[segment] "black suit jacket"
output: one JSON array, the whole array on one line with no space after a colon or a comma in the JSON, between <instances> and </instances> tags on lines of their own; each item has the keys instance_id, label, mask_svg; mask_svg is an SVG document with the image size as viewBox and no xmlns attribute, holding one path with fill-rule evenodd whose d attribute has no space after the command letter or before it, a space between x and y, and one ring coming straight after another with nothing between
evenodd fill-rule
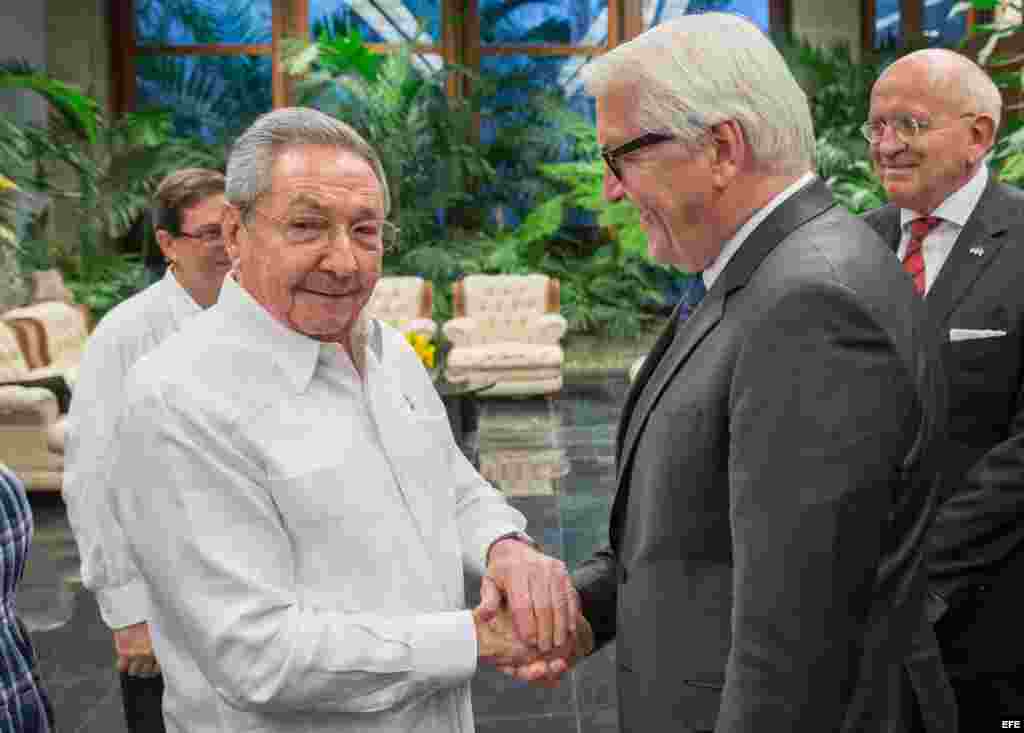
<instances>
[{"instance_id":1,"label":"black suit jacket","mask_svg":"<svg viewBox=\"0 0 1024 733\"><path fill-rule=\"evenodd\" d=\"M1024 575L1024 310L1024 192L991 180L925 298L930 329L940 347L945 371L950 381L950 449L943 461L945 492L949 498L942 504L929 537L928 562L933 589L947 601L948 609L935 626L950 675L957 677L1010 673L1024 664L1024 634L1020 630L1019 588ZM898 207L890 205L867 214L865 218L895 250L900 238ZM1005 336L953 342L949 335L952 328L1006 331Z\"/></svg>"},{"instance_id":2,"label":"black suit jacket","mask_svg":"<svg viewBox=\"0 0 1024 733\"><path fill-rule=\"evenodd\" d=\"M618 433L618 487L610 523L610 546L582 566L573 577L599 644L617 637L619 715L622 731L875 731L899 716L900 664L922 619L925 587L922 554L923 533L934 509L933 439L942 432L942 388L920 333L921 303L891 252L869 227L836 205L824 184L816 179L770 214L745 241L690 319L677 330L674 318L649 355L627 398Z\"/></svg>"}]
</instances>

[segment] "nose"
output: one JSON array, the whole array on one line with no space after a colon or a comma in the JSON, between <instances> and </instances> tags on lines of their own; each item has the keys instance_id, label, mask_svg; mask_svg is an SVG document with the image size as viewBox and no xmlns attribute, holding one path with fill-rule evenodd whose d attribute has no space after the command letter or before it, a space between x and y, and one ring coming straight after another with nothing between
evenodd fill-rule
<instances>
[{"instance_id":1,"label":"nose","mask_svg":"<svg viewBox=\"0 0 1024 733\"><path fill-rule=\"evenodd\" d=\"M606 200L610 202L615 202L622 199L625 195L625 191L621 181L606 165L605 167L603 181L603 195Z\"/></svg>"},{"instance_id":2,"label":"nose","mask_svg":"<svg viewBox=\"0 0 1024 733\"><path fill-rule=\"evenodd\" d=\"M899 138L889 125L883 127L881 135L874 144L878 152L883 156L898 153L906 148L906 144L902 141Z\"/></svg>"},{"instance_id":3,"label":"nose","mask_svg":"<svg viewBox=\"0 0 1024 733\"><path fill-rule=\"evenodd\" d=\"M326 252L321 261L321 268L339 275L347 275L357 272L359 268L355 253L354 246L350 239L347 231L343 227L336 229L336 234L330 241Z\"/></svg>"}]
</instances>

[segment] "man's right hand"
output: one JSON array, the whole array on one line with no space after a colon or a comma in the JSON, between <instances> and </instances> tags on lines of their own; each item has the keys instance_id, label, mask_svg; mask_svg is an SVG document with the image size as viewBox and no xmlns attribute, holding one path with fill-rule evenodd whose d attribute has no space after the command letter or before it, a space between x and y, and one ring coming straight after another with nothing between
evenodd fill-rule
<instances>
[{"instance_id":1,"label":"man's right hand","mask_svg":"<svg viewBox=\"0 0 1024 733\"><path fill-rule=\"evenodd\" d=\"M133 677L151 678L160 675L160 667L154 655L147 622L143 622L113 631L115 649L117 654L117 667L119 671Z\"/></svg>"}]
</instances>

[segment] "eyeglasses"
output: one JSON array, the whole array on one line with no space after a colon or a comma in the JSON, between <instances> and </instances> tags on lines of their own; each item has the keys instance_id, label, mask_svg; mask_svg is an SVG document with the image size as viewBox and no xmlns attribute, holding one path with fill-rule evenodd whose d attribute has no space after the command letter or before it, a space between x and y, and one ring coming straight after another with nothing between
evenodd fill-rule
<instances>
[{"instance_id":1,"label":"eyeglasses","mask_svg":"<svg viewBox=\"0 0 1024 733\"><path fill-rule=\"evenodd\" d=\"M606 164L616 178L622 181L622 176L619 159L630 153L645 147L673 140L677 137L671 134L657 133L646 133L612 149L602 147L600 153Z\"/></svg>"},{"instance_id":2,"label":"eyeglasses","mask_svg":"<svg viewBox=\"0 0 1024 733\"><path fill-rule=\"evenodd\" d=\"M254 213L271 224L282 238L290 244L335 243L341 230L345 228L349 240L357 246L369 251L380 251L393 248L398 242L399 228L390 222L382 219L373 219L363 220L344 225L322 214L310 213L296 213L280 218L263 213L253 206L243 211L243 220L248 213Z\"/></svg>"},{"instance_id":3,"label":"eyeglasses","mask_svg":"<svg viewBox=\"0 0 1024 733\"><path fill-rule=\"evenodd\" d=\"M882 118L864 122L859 129L864 138L871 143L880 143L886 128L891 128L898 140L905 144L927 132L950 126L955 122L965 118L977 116L978 113L964 113L947 125L935 126L928 120L906 115L894 117L888 120Z\"/></svg>"},{"instance_id":4,"label":"eyeglasses","mask_svg":"<svg viewBox=\"0 0 1024 733\"><path fill-rule=\"evenodd\" d=\"M221 226L219 225L204 228L196 232L188 232L182 231L172 236L199 240L206 246L212 247L221 244L223 240L223 236Z\"/></svg>"}]
</instances>

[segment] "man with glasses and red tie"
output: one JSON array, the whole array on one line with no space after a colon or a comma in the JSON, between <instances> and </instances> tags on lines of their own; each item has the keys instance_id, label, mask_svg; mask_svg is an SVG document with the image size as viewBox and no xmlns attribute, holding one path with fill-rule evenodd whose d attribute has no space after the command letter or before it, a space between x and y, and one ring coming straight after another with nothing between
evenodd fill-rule
<instances>
[{"instance_id":1,"label":"man with glasses and red tie","mask_svg":"<svg viewBox=\"0 0 1024 733\"><path fill-rule=\"evenodd\" d=\"M984 161L1000 126L1001 96L989 76L968 58L948 50L932 49L911 53L892 64L872 87L869 118L861 130L871 144L871 157L890 203L865 217L897 253L926 307L930 331L940 346L944 370L950 383L949 449L943 461L943 502L928 536L928 563L933 594L935 629L958 702L961 731L980 730L998 719L1024 716L1024 635L1019 632L1019 587L1024 575L1024 312L1024 193L994 180Z\"/></svg>"}]
</instances>

